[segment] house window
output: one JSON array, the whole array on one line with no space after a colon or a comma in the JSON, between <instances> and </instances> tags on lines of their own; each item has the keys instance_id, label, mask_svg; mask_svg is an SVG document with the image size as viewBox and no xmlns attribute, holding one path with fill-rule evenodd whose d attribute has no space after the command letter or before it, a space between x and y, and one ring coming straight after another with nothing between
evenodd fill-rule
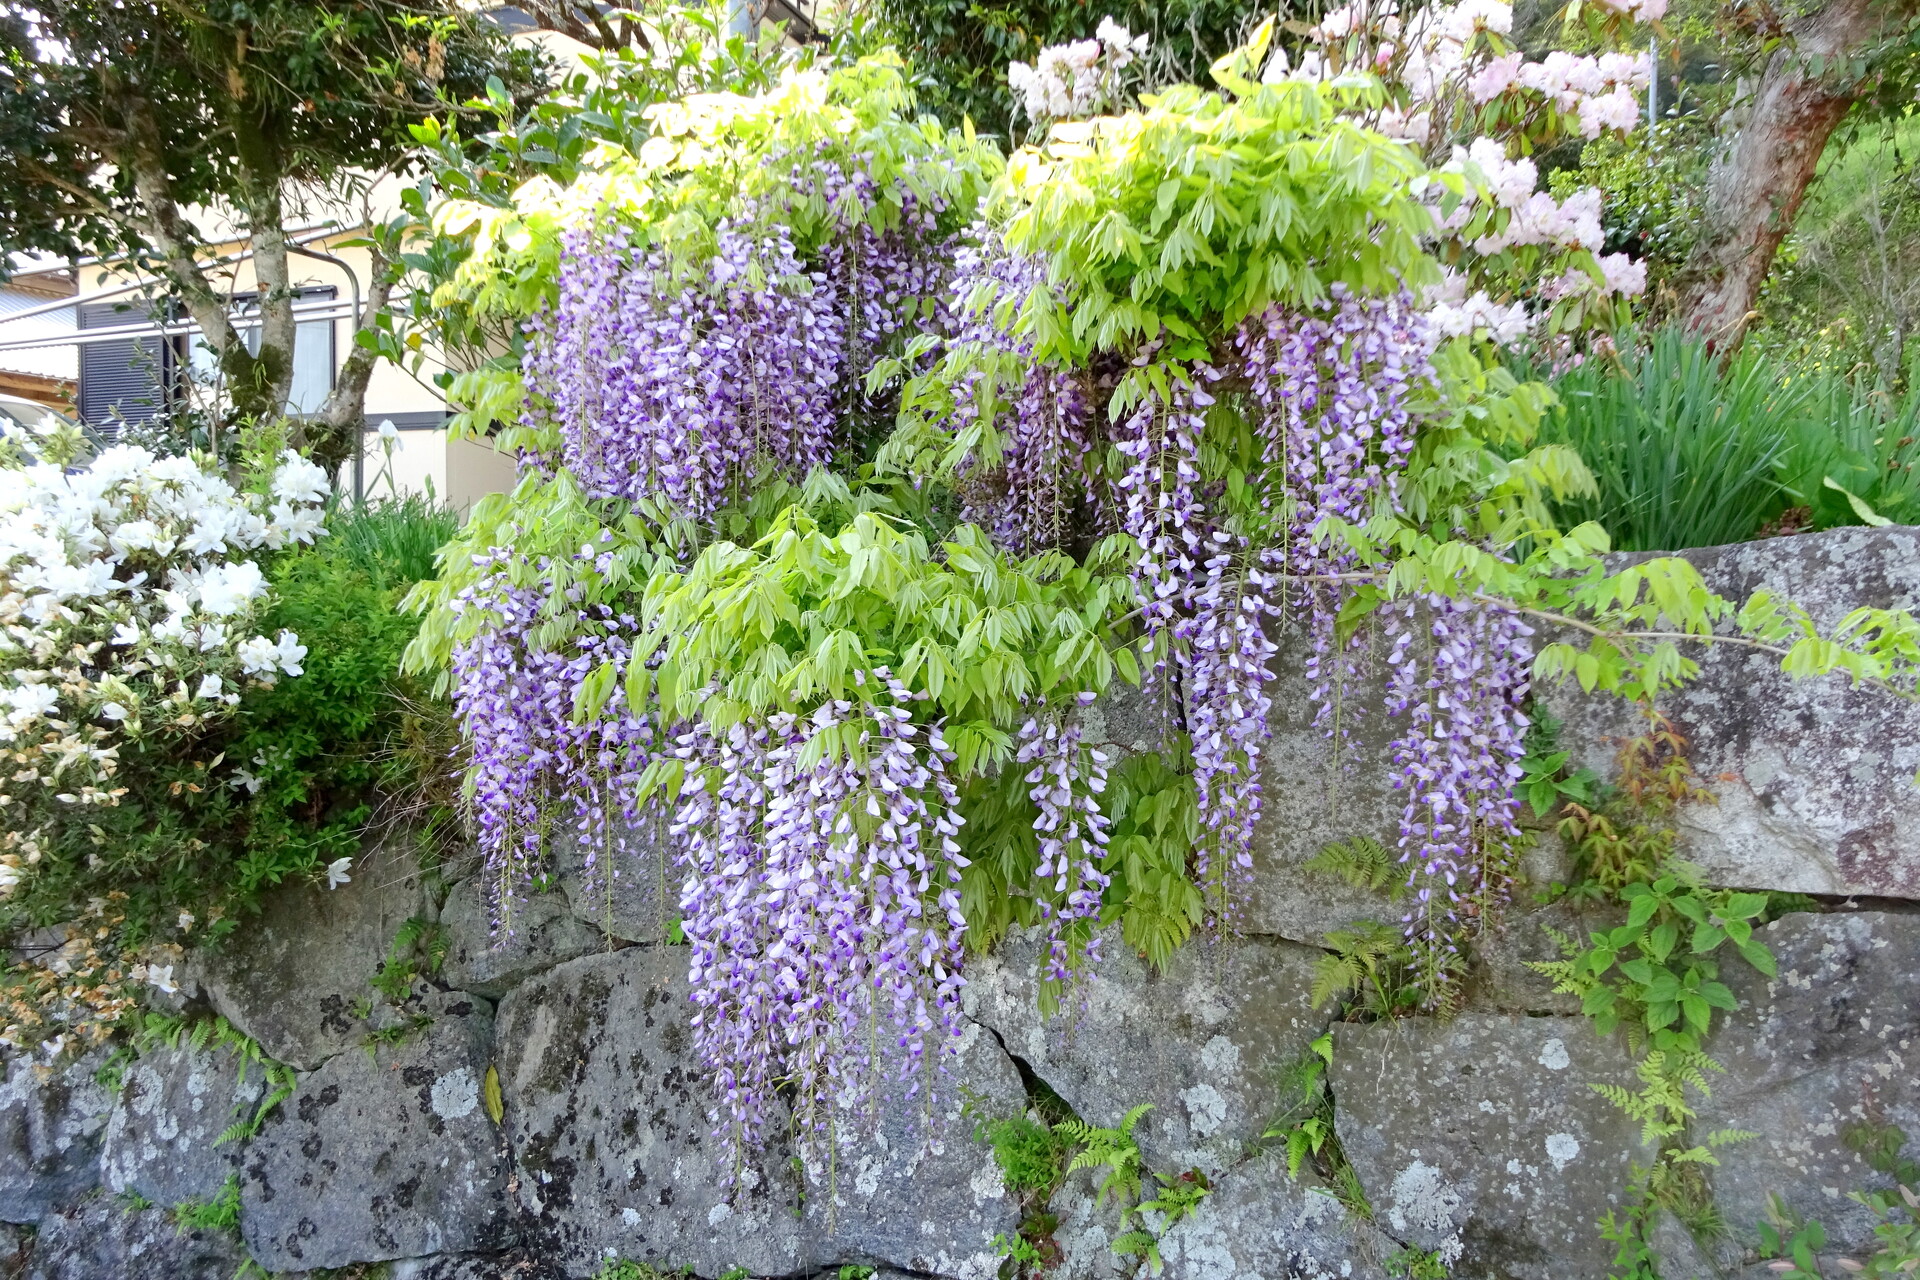
<instances>
[{"instance_id":1,"label":"house window","mask_svg":"<svg viewBox=\"0 0 1920 1280\"><path fill-rule=\"evenodd\" d=\"M152 421L177 397L181 350L178 340L157 335L85 344L80 347L78 406L83 422L101 427L119 420L136 423ZM156 324L165 318L165 304L138 300L78 305L77 311L80 330L124 327L141 323Z\"/></svg>"},{"instance_id":2,"label":"house window","mask_svg":"<svg viewBox=\"0 0 1920 1280\"><path fill-rule=\"evenodd\" d=\"M146 423L188 400L186 379L208 387L219 383L218 363L210 347L198 336L172 337L156 334L81 346L79 405L82 420L97 427L119 420ZM300 415L319 411L333 386L336 364L335 323L331 318L297 321L289 411ZM81 329L180 322L177 307L140 300L83 304L77 307ZM247 299L234 306L232 314L249 351L257 354L261 335L257 303ZM325 303L337 296L333 287L299 289L295 305Z\"/></svg>"},{"instance_id":3,"label":"house window","mask_svg":"<svg viewBox=\"0 0 1920 1280\"><path fill-rule=\"evenodd\" d=\"M334 320L318 319L296 321L292 379L287 412L298 415L318 412L333 387L336 365ZM234 308L233 316L249 352L258 354L262 330L257 322L258 304L250 301ZM195 379L210 385L218 381L217 361L211 348L198 337L193 341L192 368ZM313 287L296 290L296 305L330 302L338 293L331 287Z\"/></svg>"}]
</instances>

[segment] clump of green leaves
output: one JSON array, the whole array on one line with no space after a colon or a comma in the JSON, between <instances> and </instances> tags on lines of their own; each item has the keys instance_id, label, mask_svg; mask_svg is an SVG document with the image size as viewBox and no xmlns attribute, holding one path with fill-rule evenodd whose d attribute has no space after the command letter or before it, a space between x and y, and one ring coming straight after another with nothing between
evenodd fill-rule
<instances>
[{"instance_id":1,"label":"clump of green leaves","mask_svg":"<svg viewBox=\"0 0 1920 1280\"><path fill-rule=\"evenodd\" d=\"M1657 1210L1669 1210L1698 1235L1711 1236L1723 1231L1706 1184L1705 1170L1719 1163L1715 1150L1755 1135L1722 1129L1697 1142L1691 1132L1695 1098L1710 1095L1709 1076L1723 1069L1704 1049L1716 1012L1737 1009L1737 998L1720 978L1720 957L1728 951L1770 978L1776 962L1754 930L1797 902L1702 885L1696 870L1672 859L1676 836L1669 817L1681 803L1711 798L1698 783L1683 738L1666 718L1649 709L1647 731L1622 745L1618 781L1593 787L1590 803L1567 800L1559 831L1569 840L1581 879L1565 891L1572 898L1609 903L1626 911L1622 923L1579 940L1553 932L1564 958L1528 963L1554 981L1556 991L1577 995L1600 1035L1621 1032L1639 1058L1637 1090L1598 1082L1590 1086L1642 1126L1642 1140L1657 1153L1649 1164L1636 1164L1625 1207L1608 1211L1601 1223L1603 1237L1617 1244L1615 1264L1624 1277L1650 1277L1654 1259L1645 1239Z\"/></svg>"},{"instance_id":2,"label":"clump of green leaves","mask_svg":"<svg viewBox=\"0 0 1920 1280\"><path fill-rule=\"evenodd\" d=\"M976 1126L975 1139L989 1144L1007 1189L1023 1200L1034 1199L1044 1204L1065 1175L1073 1143L1063 1132L1028 1115L1017 1115L983 1122Z\"/></svg>"},{"instance_id":3,"label":"clump of green leaves","mask_svg":"<svg viewBox=\"0 0 1920 1280\"><path fill-rule=\"evenodd\" d=\"M1884 1190L1851 1192L1849 1198L1870 1210L1878 1220L1874 1230L1876 1248L1868 1258L1832 1257L1833 1272L1826 1270L1819 1255L1826 1245L1826 1233L1818 1220L1801 1220L1778 1195L1770 1195L1767 1219L1759 1227L1762 1257L1780 1259L1772 1268L1786 1280L1832 1280L1837 1275L1869 1277L1873 1280L1894 1280L1920 1273L1920 1165L1902 1156L1908 1137L1899 1127L1882 1124L1858 1124L1843 1132L1846 1143L1865 1158L1871 1168L1893 1179L1896 1185Z\"/></svg>"},{"instance_id":4,"label":"clump of green leaves","mask_svg":"<svg viewBox=\"0 0 1920 1280\"><path fill-rule=\"evenodd\" d=\"M216 1194L204 1201L189 1199L174 1206L172 1213L177 1229L182 1232L205 1229L239 1237L241 1216L240 1183L238 1174L231 1174Z\"/></svg>"},{"instance_id":5,"label":"clump of green leaves","mask_svg":"<svg viewBox=\"0 0 1920 1280\"><path fill-rule=\"evenodd\" d=\"M1396 855L1371 836L1360 835L1346 841L1329 843L1304 863L1306 869L1337 877L1357 889L1384 896L1389 902L1397 902L1405 894L1407 877Z\"/></svg>"},{"instance_id":6,"label":"clump of green leaves","mask_svg":"<svg viewBox=\"0 0 1920 1280\"><path fill-rule=\"evenodd\" d=\"M443 926L436 922L416 916L405 921L398 930L387 954L369 983L392 1003L400 1003L410 995L414 981L424 975L438 974L450 949L451 938Z\"/></svg>"},{"instance_id":7,"label":"clump of green leaves","mask_svg":"<svg viewBox=\"0 0 1920 1280\"><path fill-rule=\"evenodd\" d=\"M1563 804L1570 802L1589 807L1595 803L1600 780L1592 770L1583 766L1568 768L1572 751L1560 748L1559 740L1562 722L1537 703L1530 712L1532 718L1525 740L1527 752L1518 762L1523 776L1515 788L1516 794L1527 801L1536 818L1546 818Z\"/></svg>"},{"instance_id":8,"label":"clump of green leaves","mask_svg":"<svg viewBox=\"0 0 1920 1280\"><path fill-rule=\"evenodd\" d=\"M1373 1209L1358 1176L1345 1155L1336 1129L1335 1102L1327 1076L1333 1060L1333 1033L1329 1030L1311 1043L1306 1054L1278 1070L1276 1084L1280 1105L1262 1135L1263 1140L1283 1142L1288 1177L1297 1180L1303 1168L1309 1167L1328 1183L1336 1200L1358 1221L1372 1221Z\"/></svg>"},{"instance_id":9,"label":"clump of green leaves","mask_svg":"<svg viewBox=\"0 0 1920 1280\"><path fill-rule=\"evenodd\" d=\"M1446 1264L1437 1251L1420 1250L1412 1246L1403 1246L1382 1261L1388 1275L1416 1280L1447 1280L1449 1272Z\"/></svg>"}]
</instances>

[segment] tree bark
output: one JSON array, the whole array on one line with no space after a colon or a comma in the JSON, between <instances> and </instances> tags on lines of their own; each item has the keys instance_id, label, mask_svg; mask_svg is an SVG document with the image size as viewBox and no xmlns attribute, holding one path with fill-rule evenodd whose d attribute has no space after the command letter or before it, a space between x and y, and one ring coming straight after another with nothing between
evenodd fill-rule
<instances>
[{"instance_id":1,"label":"tree bark","mask_svg":"<svg viewBox=\"0 0 1920 1280\"><path fill-rule=\"evenodd\" d=\"M339 368L333 388L317 413L304 426L304 442L310 446L316 460L333 471L351 458L365 426L365 399L371 375L381 358L374 349L357 341L361 332L373 333L378 317L387 311L393 290L402 276L402 268L387 257L378 241L369 243L371 275L361 314L352 319L351 349Z\"/></svg>"},{"instance_id":2,"label":"tree bark","mask_svg":"<svg viewBox=\"0 0 1920 1280\"><path fill-rule=\"evenodd\" d=\"M135 101L126 107L130 127L125 155L119 158L131 173L136 194L147 216L138 229L160 254L163 263L192 319L200 326L210 346L223 357L234 348L246 354L231 320L226 302L207 280L198 259L199 236L176 203L162 150L149 124L143 123L143 106Z\"/></svg>"},{"instance_id":3,"label":"tree bark","mask_svg":"<svg viewBox=\"0 0 1920 1280\"><path fill-rule=\"evenodd\" d=\"M271 139L265 136L244 96L237 96L231 107L230 130L235 140L242 177L237 201L246 213L261 326L256 358L257 404L244 407L236 394L235 407L250 416L269 416L287 413L293 377L293 356L297 330L281 182L285 166ZM236 67L233 82L239 83Z\"/></svg>"},{"instance_id":4,"label":"tree bark","mask_svg":"<svg viewBox=\"0 0 1920 1280\"><path fill-rule=\"evenodd\" d=\"M1780 245L1792 227L1829 138L1866 87L1860 57L1893 26L1916 10L1915 0L1834 0L1785 20L1783 45L1772 54L1759 76L1740 125L1724 143L1710 170L1700 236L1689 260L1681 310L1689 327L1721 346L1736 346L1754 315L1754 305Z\"/></svg>"}]
</instances>

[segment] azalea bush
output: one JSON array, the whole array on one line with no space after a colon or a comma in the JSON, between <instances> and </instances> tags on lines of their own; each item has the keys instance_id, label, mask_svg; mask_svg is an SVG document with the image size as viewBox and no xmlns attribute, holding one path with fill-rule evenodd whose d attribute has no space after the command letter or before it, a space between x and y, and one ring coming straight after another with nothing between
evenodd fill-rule
<instances>
[{"instance_id":1,"label":"azalea bush","mask_svg":"<svg viewBox=\"0 0 1920 1280\"><path fill-rule=\"evenodd\" d=\"M83 460L78 439L54 449L26 440L0 475L0 609L8 623L0 656L8 713L3 727L8 763L0 927L24 946L5 978L5 1043L21 1048L51 1037L50 1049L107 1034L146 984L170 992L185 945L218 941L243 924L264 889L291 879L347 876L378 784L394 769L382 757L405 712L394 696L399 656L416 625L394 606L431 560L393 528L423 532L429 549L452 534L455 522L436 511L329 513L325 474L263 432L251 436L232 472L198 456L170 457L123 445Z\"/></svg>"},{"instance_id":2,"label":"azalea bush","mask_svg":"<svg viewBox=\"0 0 1920 1280\"><path fill-rule=\"evenodd\" d=\"M863 1108L939 1087L928 1067L957 1042L967 954L1017 925L1038 929L1051 993L1092 962L1103 925L1160 959L1198 927L1232 928L1251 866L1276 633L1295 633L1329 739L1346 739L1370 662L1389 667L1405 916L1417 1001L1441 1004L1511 865L1529 683L1543 676L1646 699L1697 670L1679 642L1732 625L1800 671L1842 669L1910 691L1920 632L1904 614L1864 613L1825 637L1789 604L1759 596L1736 618L1681 560L1607 573L1600 526L1558 527L1554 505L1594 492L1577 453L1536 439L1549 392L1510 375L1493 344L1524 337L1564 356L1638 284L1630 262L1601 260L1595 196L1546 196L1524 151L1560 133L1625 127L1616 99L1636 63L1514 61L1502 5L1349 15L1281 51L1269 26L1213 66L1214 89L1179 85L1095 119L1056 119L1013 156L915 112L898 59L796 60L759 93L703 93L645 108L646 136L604 137L577 168L489 186L453 163L435 220L445 334L512 333L511 355L481 350L453 388L473 428L494 421L523 464L516 491L485 500L413 601L425 615L409 666L441 673L472 750L469 791L502 932L562 837L584 850L591 875L665 877L678 885L699 1051L716 1085L718 1131L740 1147L787 1123L815 1169ZM1111 99L1136 38L1110 29L1094 44L1014 74L1047 113ZM1124 759L1094 735L1088 707L1132 685L1159 720L1160 751ZM1596 34L1622 31L1632 15L1601 10ZM1534 647L1541 622L1572 638Z\"/></svg>"}]
</instances>

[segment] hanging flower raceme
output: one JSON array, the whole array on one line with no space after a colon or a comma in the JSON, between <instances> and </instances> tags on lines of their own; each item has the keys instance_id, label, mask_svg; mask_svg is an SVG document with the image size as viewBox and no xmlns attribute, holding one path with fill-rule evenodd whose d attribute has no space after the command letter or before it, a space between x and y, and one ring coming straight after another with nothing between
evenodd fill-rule
<instances>
[{"instance_id":1,"label":"hanging flower raceme","mask_svg":"<svg viewBox=\"0 0 1920 1280\"><path fill-rule=\"evenodd\" d=\"M1528 694L1533 655L1527 639L1533 632L1513 610L1495 604L1431 594L1389 606L1385 612L1389 672L1388 709L1407 723L1392 745L1396 785L1407 793L1400 826L1403 861L1410 861L1414 903L1405 921L1408 936L1422 962L1421 985L1430 1002L1438 999L1457 955L1463 900L1502 887L1485 881L1487 851L1517 838L1515 794L1528 719L1521 709Z\"/></svg>"},{"instance_id":2,"label":"hanging flower raceme","mask_svg":"<svg viewBox=\"0 0 1920 1280\"><path fill-rule=\"evenodd\" d=\"M1077 721L1036 716L1023 725L1015 764L1028 767L1024 777L1036 812L1039 858L1035 871L1041 888L1048 954L1046 980L1065 983L1076 959L1069 932L1077 925L1097 925L1104 891L1112 879L1099 868L1106 853L1110 824L1100 809L1099 796L1106 790L1108 755L1083 745L1083 728ZM1089 932L1082 957L1090 962L1097 959L1097 941ZM1052 895L1064 895L1057 909L1045 895L1050 890Z\"/></svg>"},{"instance_id":3,"label":"hanging flower raceme","mask_svg":"<svg viewBox=\"0 0 1920 1280\"><path fill-rule=\"evenodd\" d=\"M675 513L703 520L764 469L798 478L831 460L845 323L836 293L823 274L803 267L785 227L726 223L717 229L714 254L696 270L677 265L665 249L636 250L618 226L574 229L564 235L555 305L532 322L524 369L530 400L564 441L560 460L590 496L663 503Z\"/></svg>"},{"instance_id":4,"label":"hanging flower raceme","mask_svg":"<svg viewBox=\"0 0 1920 1280\"><path fill-rule=\"evenodd\" d=\"M497 570L455 600L456 613L478 612L483 620L469 639L455 647L452 665L454 705L470 750L469 785L479 851L485 860L496 936L514 936L517 905L535 876L552 870L551 841L563 833L578 843L582 872L589 887L608 891L617 877L640 874L631 861L632 833L649 817L633 799L641 772L652 758L656 742L652 717L629 710L619 687L593 718L576 717L576 691L603 662L625 667L636 622L601 605L577 611L584 630L565 651L541 649L529 641L540 625L547 595L543 587L515 586L509 570L514 553L499 548L490 559ZM567 806L556 822L554 803Z\"/></svg>"},{"instance_id":5,"label":"hanging flower raceme","mask_svg":"<svg viewBox=\"0 0 1920 1280\"><path fill-rule=\"evenodd\" d=\"M950 430L957 436L974 435L976 462L963 479L964 518L989 530L997 544L1022 555L1060 545L1075 510L1086 504L1088 485L1096 483L1089 461L1092 456L1088 406L1078 380L1065 370L1034 359L1032 339L1015 331L1017 303L1045 284L1045 262L1036 255L1012 253L986 227L975 228L978 244L959 250L945 307L950 349L974 349L988 358L970 366L954 384Z\"/></svg>"},{"instance_id":6,"label":"hanging flower raceme","mask_svg":"<svg viewBox=\"0 0 1920 1280\"><path fill-rule=\"evenodd\" d=\"M1346 690L1358 679L1365 651L1363 636L1337 643L1335 621L1351 592L1336 580L1354 567L1352 557L1326 540L1328 519L1364 523L1380 502L1392 503L1392 482L1405 468L1418 426L1411 399L1423 385L1431 385L1435 335L1405 297L1362 298L1338 288L1320 309L1302 314L1274 307L1242 325L1235 338L1253 404L1258 408L1266 464L1278 473L1281 494L1269 503L1281 538L1265 561L1292 580L1289 595L1310 642L1306 668L1318 709L1316 723L1348 734L1352 723L1338 724Z\"/></svg>"},{"instance_id":7,"label":"hanging flower raceme","mask_svg":"<svg viewBox=\"0 0 1920 1280\"><path fill-rule=\"evenodd\" d=\"M720 1131L744 1149L758 1140L774 1118L781 1089L791 1100L793 1131L811 1168L823 1169L844 1125L859 1119L892 1088L909 1097L927 1087L926 1061L961 1034L960 971L965 920L960 910L957 794L945 770L951 755L937 727L915 723L906 687L883 668L859 675L857 699L833 699L805 715L783 712L721 730L696 725L680 738L679 751L690 767L672 831L683 847L682 926L692 950L690 977L697 1045L717 1080Z\"/></svg>"}]
</instances>

